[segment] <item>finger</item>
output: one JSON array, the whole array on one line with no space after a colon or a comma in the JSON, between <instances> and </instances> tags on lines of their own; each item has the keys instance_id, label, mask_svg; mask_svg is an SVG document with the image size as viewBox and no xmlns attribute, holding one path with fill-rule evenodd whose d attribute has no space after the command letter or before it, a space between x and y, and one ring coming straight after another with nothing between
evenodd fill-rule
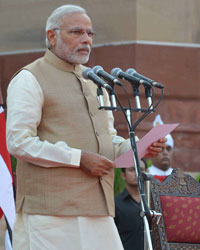
<instances>
[{"instance_id":1,"label":"finger","mask_svg":"<svg viewBox=\"0 0 200 250\"><path fill-rule=\"evenodd\" d=\"M153 144L162 145L162 147L164 143L165 144L167 140L166 138L161 138L163 139L160 139L152 144L153 146Z\"/></svg>"},{"instance_id":2,"label":"finger","mask_svg":"<svg viewBox=\"0 0 200 250\"><path fill-rule=\"evenodd\" d=\"M106 175L110 173L110 170L104 170L102 174L103 175L101 176Z\"/></svg>"},{"instance_id":3,"label":"finger","mask_svg":"<svg viewBox=\"0 0 200 250\"><path fill-rule=\"evenodd\" d=\"M155 151L151 151L149 154L151 155L151 157L157 156L159 152Z\"/></svg>"},{"instance_id":4,"label":"finger","mask_svg":"<svg viewBox=\"0 0 200 250\"><path fill-rule=\"evenodd\" d=\"M158 147L150 146L148 150L149 153L152 153L157 152L157 153L162 151L162 147Z\"/></svg>"},{"instance_id":5,"label":"finger","mask_svg":"<svg viewBox=\"0 0 200 250\"><path fill-rule=\"evenodd\" d=\"M153 142L151 146L156 147L162 147L163 145L163 143L159 142L154 142L154 144Z\"/></svg>"},{"instance_id":6,"label":"finger","mask_svg":"<svg viewBox=\"0 0 200 250\"><path fill-rule=\"evenodd\" d=\"M161 140L164 144L167 140L166 136L165 138L162 138Z\"/></svg>"},{"instance_id":7,"label":"finger","mask_svg":"<svg viewBox=\"0 0 200 250\"><path fill-rule=\"evenodd\" d=\"M104 169L108 171L110 171L116 166L112 164L113 165L106 165Z\"/></svg>"},{"instance_id":8,"label":"finger","mask_svg":"<svg viewBox=\"0 0 200 250\"><path fill-rule=\"evenodd\" d=\"M150 158L157 156L158 152L150 152L148 153L143 157Z\"/></svg>"},{"instance_id":9,"label":"finger","mask_svg":"<svg viewBox=\"0 0 200 250\"><path fill-rule=\"evenodd\" d=\"M108 161L104 164L110 169L116 168L114 167L116 166L115 163L113 161L107 160Z\"/></svg>"},{"instance_id":10,"label":"finger","mask_svg":"<svg viewBox=\"0 0 200 250\"><path fill-rule=\"evenodd\" d=\"M99 170L97 176L100 177L104 176L105 175L109 174L110 171L106 170Z\"/></svg>"}]
</instances>

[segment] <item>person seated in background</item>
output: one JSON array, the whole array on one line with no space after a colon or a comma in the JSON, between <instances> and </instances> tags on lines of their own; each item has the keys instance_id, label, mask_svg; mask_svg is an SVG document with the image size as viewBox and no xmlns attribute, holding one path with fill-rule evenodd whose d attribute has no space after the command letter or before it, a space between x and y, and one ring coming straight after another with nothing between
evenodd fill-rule
<instances>
[{"instance_id":1,"label":"person seated in background","mask_svg":"<svg viewBox=\"0 0 200 250\"><path fill-rule=\"evenodd\" d=\"M140 215L141 210L140 196L138 188L137 176L136 175L135 167L128 168L122 168L122 177L125 182L125 189L119 194L115 198L115 223L117 227L123 246L125 250L140 250L144 249L144 228L143 219ZM146 162L142 160L140 162L141 171L145 171L146 167Z\"/></svg>"},{"instance_id":2,"label":"person seated in background","mask_svg":"<svg viewBox=\"0 0 200 250\"><path fill-rule=\"evenodd\" d=\"M167 141L164 143L162 147L162 151L157 154L157 156L151 159L152 163L152 165L148 168L148 172L154 176L154 178L158 179L161 181L163 181L164 180L166 176L170 175L173 169L172 170L171 164L172 166L173 153L174 145L174 141L171 135L169 133L166 137ZM160 115L157 115L155 119L153 124L154 126L158 124L163 124Z\"/></svg>"}]
</instances>

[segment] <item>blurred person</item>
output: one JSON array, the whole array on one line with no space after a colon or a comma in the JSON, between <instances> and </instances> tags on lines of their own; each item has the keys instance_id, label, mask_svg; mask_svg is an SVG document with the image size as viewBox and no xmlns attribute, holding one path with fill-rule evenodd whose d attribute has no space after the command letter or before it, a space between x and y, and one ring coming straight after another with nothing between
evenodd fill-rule
<instances>
[{"instance_id":1,"label":"blurred person","mask_svg":"<svg viewBox=\"0 0 200 250\"><path fill-rule=\"evenodd\" d=\"M173 169L172 168L173 153L174 147L174 141L172 136L170 135L172 134L168 134L166 137L166 142L163 144L161 153L160 151L157 156L151 159L152 163L152 165L148 168L148 172L153 175L153 176L161 181L163 181L164 180L166 176L170 175ZM155 119L153 124L154 126L158 124L163 124L160 115L157 115Z\"/></svg>"},{"instance_id":2,"label":"blurred person","mask_svg":"<svg viewBox=\"0 0 200 250\"><path fill-rule=\"evenodd\" d=\"M144 226L143 219L140 215L142 208L141 210L140 194L138 189L138 185L135 167L131 167L129 168L122 168L122 177L125 182L125 189L119 195L115 196L115 223L117 227L123 246L125 250L144 250ZM140 162L141 171L145 171L146 167L146 163L143 159Z\"/></svg>"},{"instance_id":3,"label":"blurred person","mask_svg":"<svg viewBox=\"0 0 200 250\"><path fill-rule=\"evenodd\" d=\"M158 153L158 154L156 157L152 158L152 166L150 166L148 170L150 174L155 175L166 176L171 174L172 170L173 170L171 166L172 162L173 154L173 144L171 143L169 138L172 138L171 135L167 135L166 138L167 138L167 142L163 144L162 149L162 151Z\"/></svg>"}]
</instances>

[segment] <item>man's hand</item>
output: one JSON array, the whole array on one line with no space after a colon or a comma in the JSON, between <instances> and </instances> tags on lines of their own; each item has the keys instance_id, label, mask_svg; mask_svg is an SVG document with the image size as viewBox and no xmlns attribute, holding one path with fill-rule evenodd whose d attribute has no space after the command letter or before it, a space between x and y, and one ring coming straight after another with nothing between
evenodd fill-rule
<instances>
[{"instance_id":1,"label":"man's hand","mask_svg":"<svg viewBox=\"0 0 200 250\"><path fill-rule=\"evenodd\" d=\"M109 173L115 166L114 162L110 160L103 156L93 153L86 152L82 151L81 155L80 168L85 172L93 176L100 177Z\"/></svg>"},{"instance_id":2,"label":"man's hand","mask_svg":"<svg viewBox=\"0 0 200 250\"><path fill-rule=\"evenodd\" d=\"M150 147L148 148L148 152L144 157L146 158L153 157L157 156L158 153L162 151L163 144L168 140L165 138L161 138L163 139L160 139L156 142L152 143Z\"/></svg>"}]
</instances>

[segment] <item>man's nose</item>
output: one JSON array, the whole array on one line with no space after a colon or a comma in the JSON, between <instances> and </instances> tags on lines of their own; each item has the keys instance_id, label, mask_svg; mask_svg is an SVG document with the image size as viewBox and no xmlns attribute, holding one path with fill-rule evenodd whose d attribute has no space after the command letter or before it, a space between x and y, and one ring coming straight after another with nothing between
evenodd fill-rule
<instances>
[{"instance_id":1,"label":"man's nose","mask_svg":"<svg viewBox=\"0 0 200 250\"><path fill-rule=\"evenodd\" d=\"M81 37L81 42L89 44L92 44L93 39L89 36L87 32L84 32Z\"/></svg>"},{"instance_id":2,"label":"man's nose","mask_svg":"<svg viewBox=\"0 0 200 250\"><path fill-rule=\"evenodd\" d=\"M165 147L163 150L163 154L166 154L164 155L168 154L168 151Z\"/></svg>"}]
</instances>

